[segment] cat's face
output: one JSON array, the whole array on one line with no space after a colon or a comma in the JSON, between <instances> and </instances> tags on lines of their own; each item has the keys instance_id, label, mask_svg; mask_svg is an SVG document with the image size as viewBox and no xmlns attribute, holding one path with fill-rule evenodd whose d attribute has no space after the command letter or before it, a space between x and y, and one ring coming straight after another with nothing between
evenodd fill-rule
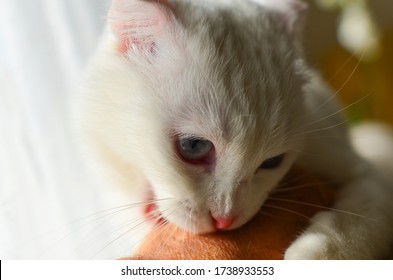
<instances>
[{"instance_id":1,"label":"cat's face","mask_svg":"<svg viewBox=\"0 0 393 280\"><path fill-rule=\"evenodd\" d=\"M159 22L160 29L150 37L144 34L143 39L125 38L122 32L118 50L126 59L119 62L128 74L122 74L126 80L111 94L123 96L122 109L117 117L123 121L128 118L130 122L115 131L117 144L125 147L122 157L137 166L147 178L146 199L154 199L154 206L147 209L147 215L154 209L165 219L189 231L200 233L239 227L248 221L259 209L271 191L285 174L296 158L296 151L302 144L300 134L304 117L302 87L305 80L300 57L286 27L273 24L273 18L262 12L243 18L231 12L193 16L181 23L165 7L139 2L139 8L156 16L150 17L152 24ZM124 111L124 104L130 104L130 113ZM174 5L178 14L181 7ZM133 22L124 25L129 29ZM165 24L172 25L166 30Z\"/></svg>"},{"instance_id":2,"label":"cat's face","mask_svg":"<svg viewBox=\"0 0 393 280\"><path fill-rule=\"evenodd\" d=\"M230 65L219 72L214 64L219 63L216 59L204 57L200 52L198 61L189 64L173 75L166 74L166 84L161 86L160 90L155 90L155 94L162 97L156 100L157 110L163 109L156 117L160 119L162 130L157 136L156 143L162 142L159 149L154 149L157 157L161 158L163 163L154 167L148 177L161 214L170 221L191 231L201 232L238 227L246 222L257 212L270 192L278 183L296 158L296 151L302 144L300 138L303 114L302 93L296 75L290 74L284 78L276 67L269 68L273 75L258 70L259 63L246 64L236 67ZM268 80L259 79L263 74Z\"/></svg>"}]
</instances>

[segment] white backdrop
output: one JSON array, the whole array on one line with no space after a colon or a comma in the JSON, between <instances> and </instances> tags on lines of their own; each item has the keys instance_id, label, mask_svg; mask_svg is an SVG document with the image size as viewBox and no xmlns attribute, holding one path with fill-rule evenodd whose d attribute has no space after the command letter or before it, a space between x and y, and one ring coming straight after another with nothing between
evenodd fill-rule
<instances>
[{"instance_id":1,"label":"white backdrop","mask_svg":"<svg viewBox=\"0 0 393 280\"><path fill-rule=\"evenodd\" d=\"M108 4L108 0L0 0L0 253L0 259L73 258L110 258L117 257L119 252L111 242L110 231L110 223L105 219L98 220L96 216L70 224L77 219L106 208L109 204L104 193L97 191L97 187L89 179L72 142L69 117L70 101L71 94L77 85L84 67L95 46L104 24Z\"/></svg>"}]
</instances>

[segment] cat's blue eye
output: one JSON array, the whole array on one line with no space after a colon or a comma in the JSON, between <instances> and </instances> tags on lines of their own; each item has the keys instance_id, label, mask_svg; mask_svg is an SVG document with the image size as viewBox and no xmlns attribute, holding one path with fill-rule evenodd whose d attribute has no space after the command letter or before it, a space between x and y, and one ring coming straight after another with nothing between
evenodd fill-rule
<instances>
[{"instance_id":1,"label":"cat's blue eye","mask_svg":"<svg viewBox=\"0 0 393 280\"><path fill-rule=\"evenodd\" d=\"M268 159L263 162L259 167L259 169L274 169L280 167L284 159L285 155L286 154L282 154Z\"/></svg>"},{"instance_id":2,"label":"cat's blue eye","mask_svg":"<svg viewBox=\"0 0 393 280\"><path fill-rule=\"evenodd\" d=\"M214 147L211 141L203 139L191 138L182 138L178 140L178 149L181 156L184 160L192 162L195 161L203 161L207 159L210 155L213 148Z\"/></svg>"}]
</instances>

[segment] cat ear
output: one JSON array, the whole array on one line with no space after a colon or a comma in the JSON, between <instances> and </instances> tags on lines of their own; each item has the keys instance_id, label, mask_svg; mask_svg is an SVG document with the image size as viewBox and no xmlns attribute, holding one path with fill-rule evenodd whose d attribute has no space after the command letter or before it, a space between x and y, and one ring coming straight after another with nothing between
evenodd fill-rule
<instances>
[{"instance_id":1,"label":"cat ear","mask_svg":"<svg viewBox=\"0 0 393 280\"><path fill-rule=\"evenodd\" d=\"M305 13L307 9L307 4L300 0L251 0L263 6L269 10L277 14L278 18L283 24L287 32L291 34L298 33L302 26L303 21Z\"/></svg>"},{"instance_id":2,"label":"cat ear","mask_svg":"<svg viewBox=\"0 0 393 280\"><path fill-rule=\"evenodd\" d=\"M109 12L109 24L114 34L119 40L118 50L123 53L127 53L130 49L147 54L151 54L155 52L156 38L167 31L173 22L173 15L170 8L170 4L165 0L113 0Z\"/></svg>"}]
</instances>

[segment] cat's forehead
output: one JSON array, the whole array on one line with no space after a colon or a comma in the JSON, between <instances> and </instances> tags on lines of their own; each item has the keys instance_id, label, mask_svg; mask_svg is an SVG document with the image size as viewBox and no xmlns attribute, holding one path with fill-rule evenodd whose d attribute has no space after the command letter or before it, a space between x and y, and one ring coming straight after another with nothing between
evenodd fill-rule
<instances>
[{"instance_id":1,"label":"cat's forehead","mask_svg":"<svg viewBox=\"0 0 393 280\"><path fill-rule=\"evenodd\" d=\"M220 22L210 18L203 24L197 24L194 28L189 40L187 58L187 83L191 87L183 92L190 111L200 110L196 115L209 120L223 131L225 135L237 134L240 127L247 127L249 133L255 135L260 126L266 127L274 122L279 122L287 116L281 113L290 104L296 103L296 98L300 99L294 91L299 91L300 86L295 67L296 54L292 52L289 39L257 27L264 20L263 16L259 23L254 18L244 22L236 19L232 11L222 10ZM269 25L267 20L265 28Z\"/></svg>"}]
</instances>

